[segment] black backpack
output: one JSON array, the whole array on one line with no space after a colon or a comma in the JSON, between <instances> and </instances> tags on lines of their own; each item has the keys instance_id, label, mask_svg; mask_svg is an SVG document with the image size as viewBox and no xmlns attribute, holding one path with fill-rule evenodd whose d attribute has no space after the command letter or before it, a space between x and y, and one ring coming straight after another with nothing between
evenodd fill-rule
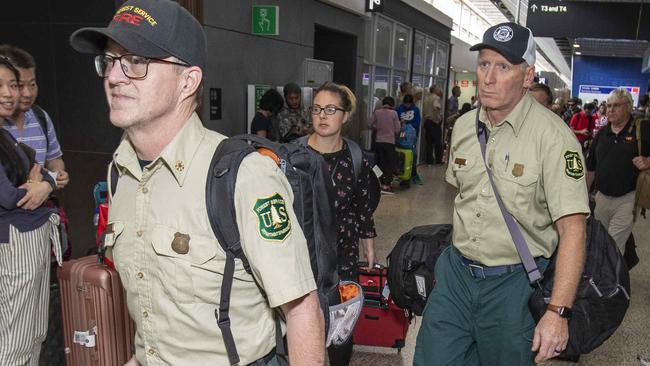
<instances>
[{"instance_id":1,"label":"black backpack","mask_svg":"<svg viewBox=\"0 0 650 366\"><path fill-rule=\"evenodd\" d=\"M216 150L211 163L206 186L206 196L209 219L214 232L227 256L221 291L221 297L217 317L231 364L237 364L239 359L230 328L228 313L231 288L236 257L241 260L247 272L251 272L248 262L241 247L240 236L236 221L234 201L234 193L238 169L243 159L248 155L260 150L269 151L279 159L279 167L285 174L294 194L293 208L308 244L312 269L317 286L320 303L325 317L326 333L329 327L329 307L340 302L338 287L339 279L336 267L337 262L336 251L337 236L330 179L325 162L319 154L295 143L279 144L254 135L239 135L222 141ZM277 345L281 348L283 343L281 333L278 333ZM280 330L278 323L275 330Z\"/></svg>"},{"instance_id":2,"label":"black backpack","mask_svg":"<svg viewBox=\"0 0 650 366\"><path fill-rule=\"evenodd\" d=\"M451 244L452 236L452 224L436 224L415 227L408 232L402 235L388 257L388 282L391 295L396 305L416 315L422 315L428 296L435 285L434 269L436 261L443 250Z\"/></svg>"},{"instance_id":3,"label":"black backpack","mask_svg":"<svg viewBox=\"0 0 650 366\"><path fill-rule=\"evenodd\" d=\"M611 336L622 322L630 302L630 283L629 272L615 242L601 223L590 216L587 221L586 259L582 277L578 286L572 310L572 316L569 322L569 341L565 350L561 356L569 357L591 352ZM531 297L529 304L533 317L538 322L546 311L546 306L550 300L551 292L553 286L556 261L555 254L544 273L544 278Z\"/></svg>"}]
</instances>

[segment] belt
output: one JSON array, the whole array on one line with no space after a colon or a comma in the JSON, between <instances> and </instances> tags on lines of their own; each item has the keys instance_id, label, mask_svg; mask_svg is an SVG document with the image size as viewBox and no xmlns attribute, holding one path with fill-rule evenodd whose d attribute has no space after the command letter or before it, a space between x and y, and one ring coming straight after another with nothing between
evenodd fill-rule
<instances>
[{"instance_id":1,"label":"belt","mask_svg":"<svg viewBox=\"0 0 650 366\"><path fill-rule=\"evenodd\" d=\"M497 276L510 273L523 268L523 264L504 265L498 266L486 266L478 262L468 259L461 255L461 259L464 265L468 267L470 275L475 278L485 279L492 276Z\"/></svg>"},{"instance_id":2,"label":"belt","mask_svg":"<svg viewBox=\"0 0 650 366\"><path fill-rule=\"evenodd\" d=\"M272 359L276 356L276 350L275 348L265 356L262 358L247 365L250 366L265 366L270 363Z\"/></svg>"}]
</instances>

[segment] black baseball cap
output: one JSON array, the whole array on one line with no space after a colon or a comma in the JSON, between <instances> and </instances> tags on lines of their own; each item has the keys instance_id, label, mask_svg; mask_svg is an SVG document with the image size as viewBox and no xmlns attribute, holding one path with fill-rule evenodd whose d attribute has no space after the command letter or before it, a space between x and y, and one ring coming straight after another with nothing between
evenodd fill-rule
<instances>
[{"instance_id":1,"label":"black baseball cap","mask_svg":"<svg viewBox=\"0 0 650 366\"><path fill-rule=\"evenodd\" d=\"M131 0L126 2L117 10L108 26L104 28L88 27L77 30L70 37L70 45L80 53L103 54L108 38L114 41L131 53L150 58L162 58L173 56L191 66L197 66L204 70L207 62L207 47L203 27L189 12L174 1L166 0Z\"/></svg>"},{"instance_id":2,"label":"black baseball cap","mask_svg":"<svg viewBox=\"0 0 650 366\"><path fill-rule=\"evenodd\" d=\"M507 60L513 64L518 64L525 62L531 66L535 64L536 54L536 50L532 32L530 29L515 23L508 22L495 25L487 29L483 36L483 42L470 47L470 51L477 51L486 48L492 49L504 56Z\"/></svg>"}]
</instances>

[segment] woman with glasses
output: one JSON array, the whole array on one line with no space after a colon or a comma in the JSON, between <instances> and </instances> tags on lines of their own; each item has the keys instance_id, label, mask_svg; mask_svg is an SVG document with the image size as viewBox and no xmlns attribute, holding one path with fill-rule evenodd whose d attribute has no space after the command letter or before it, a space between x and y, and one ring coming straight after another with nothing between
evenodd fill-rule
<instances>
[{"instance_id":1,"label":"woman with glasses","mask_svg":"<svg viewBox=\"0 0 650 366\"><path fill-rule=\"evenodd\" d=\"M374 186L371 174L373 173L365 157L362 162L362 168L356 180L351 154L342 135L343 125L349 120L354 112L356 99L350 89L345 86L332 83L325 83L315 91L313 103L310 109L314 132L308 138L309 147L322 155L326 162L333 186L335 211L338 230L337 241L338 272L341 279L357 281L357 267L359 259L359 241L363 241L363 251L371 268L377 261L374 250L374 238L376 234L374 226L373 214L379 193ZM352 354L352 339L347 344L337 347L331 346L328 351L331 366L348 365Z\"/></svg>"},{"instance_id":2,"label":"woman with glasses","mask_svg":"<svg viewBox=\"0 0 650 366\"><path fill-rule=\"evenodd\" d=\"M46 335L49 298L50 248L54 247L57 260L61 262L61 252L57 229L58 217L53 210L42 205L56 186L53 179L35 161L35 151L25 145L17 143L10 133L0 127L0 365L38 365L41 345ZM7 58L0 56L0 118L7 118L11 116L18 104L19 92L19 73Z\"/></svg>"}]
</instances>

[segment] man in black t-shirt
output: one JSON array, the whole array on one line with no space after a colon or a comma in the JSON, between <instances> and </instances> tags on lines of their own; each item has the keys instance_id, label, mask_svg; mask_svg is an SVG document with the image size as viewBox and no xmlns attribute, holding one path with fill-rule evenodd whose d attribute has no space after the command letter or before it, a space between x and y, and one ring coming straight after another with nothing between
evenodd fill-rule
<instances>
[{"instance_id":1,"label":"man in black t-shirt","mask_svg":"<svg viewBox=\"0 0 650 366\"><path fill-rule=\"evenodd\" d=\"M264 93L260 100L258 109L251 123L250 133L266 138L272 141L278 141L279 139L277 126L273 126L272 117L276 115L282 109L284 102L282 95L275 89L271 88Z\"/></svg>"},{"instance_id":2,"label":"man in black t-shirt","mask_svg":"<svg viewBox=\"0 0 650 366\"><path fill-rule=\"evenodd\" d=\"M649 135L650 121L645 120L641 122L641 130L642 152L638 151L635 120L632 116L633 100L629 92L622 87L611 92L607 100L607 110L608 124L599 131L590 148L587 160L587 184L589 188L594 181L597 192L595 199L596 205L593 215L607 228L622 253L625 249L625 244L632 230L636 182L640 170L644 170L650 168L650 142Z\"/></svg>"}]
</instances>

